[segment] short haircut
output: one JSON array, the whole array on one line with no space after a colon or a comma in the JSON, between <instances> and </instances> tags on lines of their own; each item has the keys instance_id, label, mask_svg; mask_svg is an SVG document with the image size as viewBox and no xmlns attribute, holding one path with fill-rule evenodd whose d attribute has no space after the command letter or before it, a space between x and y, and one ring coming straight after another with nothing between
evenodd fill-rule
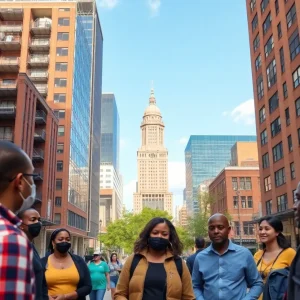
<instances>
[{"instance_id":1,"label":"short haircut","mask_svg":"<svg viewBox=\"0 0 300 300\"><path fill-rule=\"evenodd\" d=\"M205 247L205 241L203 237L197 237L195 240L195 246L199 249L201 249Z\"/></svg>"},{"instance_id":2,"label":"short haircut","mask_svg":"<svg viewBox=\"0 0 300 300\"><path fill-rule=\"evenodd\" d=\"M25 173L29 167L28 158L24 151L16 145L10 142L0 140L0 194L5 191L9 184L10 180L12 180L17 174L21 173Z\"/></svg>"}]
</instances>

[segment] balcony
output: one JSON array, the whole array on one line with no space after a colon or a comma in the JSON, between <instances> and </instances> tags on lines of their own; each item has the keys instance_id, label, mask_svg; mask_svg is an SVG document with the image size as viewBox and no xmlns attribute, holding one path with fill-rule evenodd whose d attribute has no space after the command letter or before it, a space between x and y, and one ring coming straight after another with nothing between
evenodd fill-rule
<instances>
[{"instance_id":1,"label":"balcony","mask_svg":"<svg viewBox=\"0 0 300 300\"><path fill-rule=\"evenodd\" d=\"M21 21L23 18L23 9L21 8L0 8L0 19L7 21Z\"/></svg>"},{"instance_id":2,"label":"balcony","mask_svg":"<svg viewBox=\"0 0 300 300\"><path fill-rule=\"evenodd\" d=\"M35 122L37 124L46 124L46 120L47 116L45 112L41 110L37 110L39 111L36 111Z\"/></svg>"},{"instance_id":3,"label":"balcony","mask_svg":"<svg viewBox=\"0 0 300 300\"><path fill-rule=\"evenodd\" d=\"M50 35L51 33L51 20L46 18L40 18L42 19L38 19L32 23L31 28L31 33L36 36L37 35L41 35L45 36L46 35Z\"/></svg>"},{"instance_id":4,"label":"balcony","mask_svg":"<svg viewBox=\"0 0 300 300\"><path fill-rule=\"evenodd\" d=\"M0 50L7 51L17 51L21 49L21 39L19 35L4 35L4 34L0 32Z\"/></svg>"},{"instance_id":5,"label":"balcony","mask_svg":"<svg viewBox=\"0 0 300 300\"><path fill-rule=\"evenodd\" d=\"M48 87L47 84L35 84L35 86L38 91L41 95L45 97L46 96L47 96L48 91Z\"/></svg>"},{"instance_id":6,"label":"balcony","mask_svg":"<svg viewBox=\"0 0 300 300\"><path fill-rule=\"evenodd\" d=\"M33 153L32 160L35 162L39 162L44 161L44 151L42 149L35 148L33 149Z\"/></svg>"},{"instance_id":7,"label":"balcony","mask_svg":"<svg viewBox=\"0 0 300 300\"><path fill-rule=\"evenodd\" d=\"M16 107L14 103L15 102L0 102L0 119L14 119L16 114Z\"/></svg>"},{"instance_id":8,"label":"balcony","mask_svg":"<svg viewBox=\"0 0 300 300\"><path fill-rule=\"evenodd\" d=\"M15 72L19 72L19 58L17 57L0 57L0 72L7 72L11 73Z\"/></svg>"},{"instance_id":9,"label":"balcony","mask_svg":"<svg viewBox=\"0 0 300 300\"><path fill-rule=\"evenodd\" d=\"M1 22L0 23L0 32L5 33L17 33L21 34L22 32L22 23L17 21L3 21Z\"/></svg>"},{"instance_id":10,"label":"balcony","mask_svg":"<svg viewBox=\"0 0 300 300\"><path fill-rule=\"evenodd\" d=\"M33 55L29 57L28 61L28 65L32 67L47 67L49 63L49 56L47 55Z\"/></svg>"},{"instance_id":11,"label":"balcony","mask_svg":"<svg viewBox=\"0 0 300 300\"><path fill-rule=\"evenodd\" d=\"M14 139L13 134L14 133L0 133L0 140L3 140L13 142Z\"/></svg>"},{"instance_id":12,"label":"balcony","mask_svg":"<svg viewBox=\"0 0 300 300\"><path fill-rule=\"evenodd\" d=\"M17 95L17 85L15 80L5 80L1 81L0 82L0 100L1 98L2 97L13 97Z\"/></svg>"},{"instance_id":13,"label":"balcony","mask_svg":"<svg viewBox=\"0 0 300 300\"><path fill-rule=\"evenodd\" d=\"M48 72L44 70L31 70L28 74L32 81L47 81L48 79Z\"/></svg>"},{"instance_id":14,"label":"balcony","mask_svg":"<svg viewBox=\"0 0 300 300\"><path fill-rule=\"evenodd\" d=\"M46 132L45 130L37 129L36 131L35 129L34 137L34 141L39 142L45 142L46 136Z\"/></svg>"},{"instance_id":15,"label":"balcony","mask_svg":"<svg viewBox=\"0 0 300 300\"><path fill-rule=\"evenodd\" d=\"M49 52L50 46L50 40L48 39L33 39L30 44L29 47L30 51L33 52L37 51L38 52L45 51Z\"/></svg>"},{"instance_id":16,"label":"balcony","mask_svg":"<svg viewBox=\"0 0 300 300\"><path fill-rule=\"evenodd\" d=\"M38 175L34 177L34 181L42 181L43 179L43 170L41 169L35 169L34 173Z\"/></svg>"}]
</instances>

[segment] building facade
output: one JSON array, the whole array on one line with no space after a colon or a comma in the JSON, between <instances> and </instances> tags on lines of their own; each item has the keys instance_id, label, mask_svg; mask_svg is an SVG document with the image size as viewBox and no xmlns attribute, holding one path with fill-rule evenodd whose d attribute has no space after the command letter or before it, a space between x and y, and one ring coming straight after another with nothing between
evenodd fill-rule
<instances>
[{"instance_id":1,"label":"building facade","mask_svg":"<svg viewBox=\"0 0 300 300\"><path fill-rule=\"evenodd\" d=\"M168 152L164 145L164 124L162 120L162 116L160 111L156 104L156 99L152 88L149 101L149 105L145 110L141 127L142 144L137 153L137 167L138 175L137 190L134 194L134 213L140 213L146 206L153 209L166 210L171 216L173 213L173 195L169 192L168 183Z\"/></svg>"},{"instance_id":2,"label":"building facade","mask_svg":"<svg viewBox=\"0 0 300 300\"><path fill-rule=\"evenodd\" d=\"M226 166L230 165L231 157L231 147L238 141L243 141L247 142L256 141L256 136L220 136L192 135L190 138L185 150L186 183L186 190L187 212L189 216L199 212L198 193L199 184L206 180L213 178Z\"/></svg>"},{"instance_id":3,"label":"building facade","mask_svg":"<svg viewBox=\"0 0 300 300\"><path fill-rule=\"evenodd\" d=\"M262 205L263 215L277 215L283 220L285 228L289 231L288 235L294 236L294 224L292 207L294 197L293 193L300 179L300 173L296 167L300 162L298 147L300 143L300 65L300 41L299 34L300 20L299 16L300 6L299 1L290 0L268 1L260 1L246 0L247 10L252 72L257 134L259 142L258 147L262 196Z\"/></svg>"},{"instance_id":4,"label":"building facade","mask_svg":"<svg viewBox=\"0 0 300 300\"><path fill-rule=\"evenodd\" d=\"M1 79L14 81L19 71L28 74L35 86L59 119L58 133L56 179L54 207L54 221L58 226L67 228L73 233L73 249L75 253L83 254L87 248L89 236L95 239L98 233L99 211L100 123L96 123L100 115L101 88L102 84L102 35L95 1L90 0L58 1L10 1L0 0L0 40L1 60L10 62L19 61L19 69L11 68ZM52 229L49 229L48 240Z\"/></svg>"},{"instance_id":5,"label":"building facade","mask_svg":"<svg viewBox=\"0 0 300 300\"><path fill-rule=\"evenodd\" d=\"M55 178L57 143L58 120L52 111L29 78L26 73L19 73L13 81L1 78L11 67L10 65L5 65L3 61L0 67L0 139L10 141L22 148L29 156L32 160L35 169L34 173L39 174L35 179L37 193L35 207L39 212L45 226L53 225L53 208L55 196ZM35 242L36 249L41 252L45 246L45 227Z\"/></svg>"},{"instance_id":6,"label":"building facade","mask_svg":"<svg viewBox=\"0 0 300 300\"><path fill-rule=\"evenodd\" d=\"M179 226L183 227L187 227L188 223L187 213L186 208L186 203L182 203L184 204L179 208L178 213L178 220Z\"/></svg>"}]
</instances>

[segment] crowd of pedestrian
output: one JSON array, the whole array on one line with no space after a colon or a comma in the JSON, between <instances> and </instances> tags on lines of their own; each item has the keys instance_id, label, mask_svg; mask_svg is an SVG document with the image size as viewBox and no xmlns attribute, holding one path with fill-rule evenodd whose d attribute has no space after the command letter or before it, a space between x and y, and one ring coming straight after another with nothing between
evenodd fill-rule
<instances>
[{"instance_id":1,"label":"crowd of pedestrian","mask_svg":"<svg viewBox=\"0 0 300 300\"><path fill-rule=\"evenodd\" d=\"M207 248L203 237L195 238L195 253L188 258L186 264L181 257L183 246L173 224L167 219L158 217L151 220L141 232L134 245L134 252L122 266L117 253L111 253L109 263L105 262L101 252L95 252L92 261L87 264L83 258L71 252L71 234L67 229L61 228L54 230L51 234L48 252L44 258L40 257L34 245L34 239L39 236L42 226L40 213L32 207L35 200L34 168L31 161L25 152L12 143L0 141L0 299L9 300L62 300L73 299L84 300L89 294L90 300L103 300L106 292L111 290L111 298L117 300L255 300L296 300L300 299L300 250L294 251L283 233L283 224L277 217L269 216L259 219L258 233L262 248L253 255L248 249L234 243L229 239L231 228L227 217L219 213L210 217L208 224L208 233L211 243ZM295 220L300 229L300 182L295 193Z\"/></svg>"}]
</instances>

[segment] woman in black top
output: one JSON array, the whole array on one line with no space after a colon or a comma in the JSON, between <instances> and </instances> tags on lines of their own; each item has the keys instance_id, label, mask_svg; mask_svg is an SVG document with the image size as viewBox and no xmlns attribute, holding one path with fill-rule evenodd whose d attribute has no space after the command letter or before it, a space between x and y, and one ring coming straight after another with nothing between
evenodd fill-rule
<instances>
[{"instance_id":1,"label":"woman in black top","mask_svg":"<svg viewBox=\"0 0 300 300\"><path fill-rule=\"evenodd\" d=\"M40 215L35 209L32 208L25 210L18 213L18 217L22 220L22 224L19 227L27 236L32 245L33 251L33 265L35 276L36 296L35 300L48 300L48 294L47 287L44 281L45 280L43 267L42 266L40 257L33 243L33 239L38 236L41 230L42 226L40 219Z\"/></svg>"}]
</instances>

